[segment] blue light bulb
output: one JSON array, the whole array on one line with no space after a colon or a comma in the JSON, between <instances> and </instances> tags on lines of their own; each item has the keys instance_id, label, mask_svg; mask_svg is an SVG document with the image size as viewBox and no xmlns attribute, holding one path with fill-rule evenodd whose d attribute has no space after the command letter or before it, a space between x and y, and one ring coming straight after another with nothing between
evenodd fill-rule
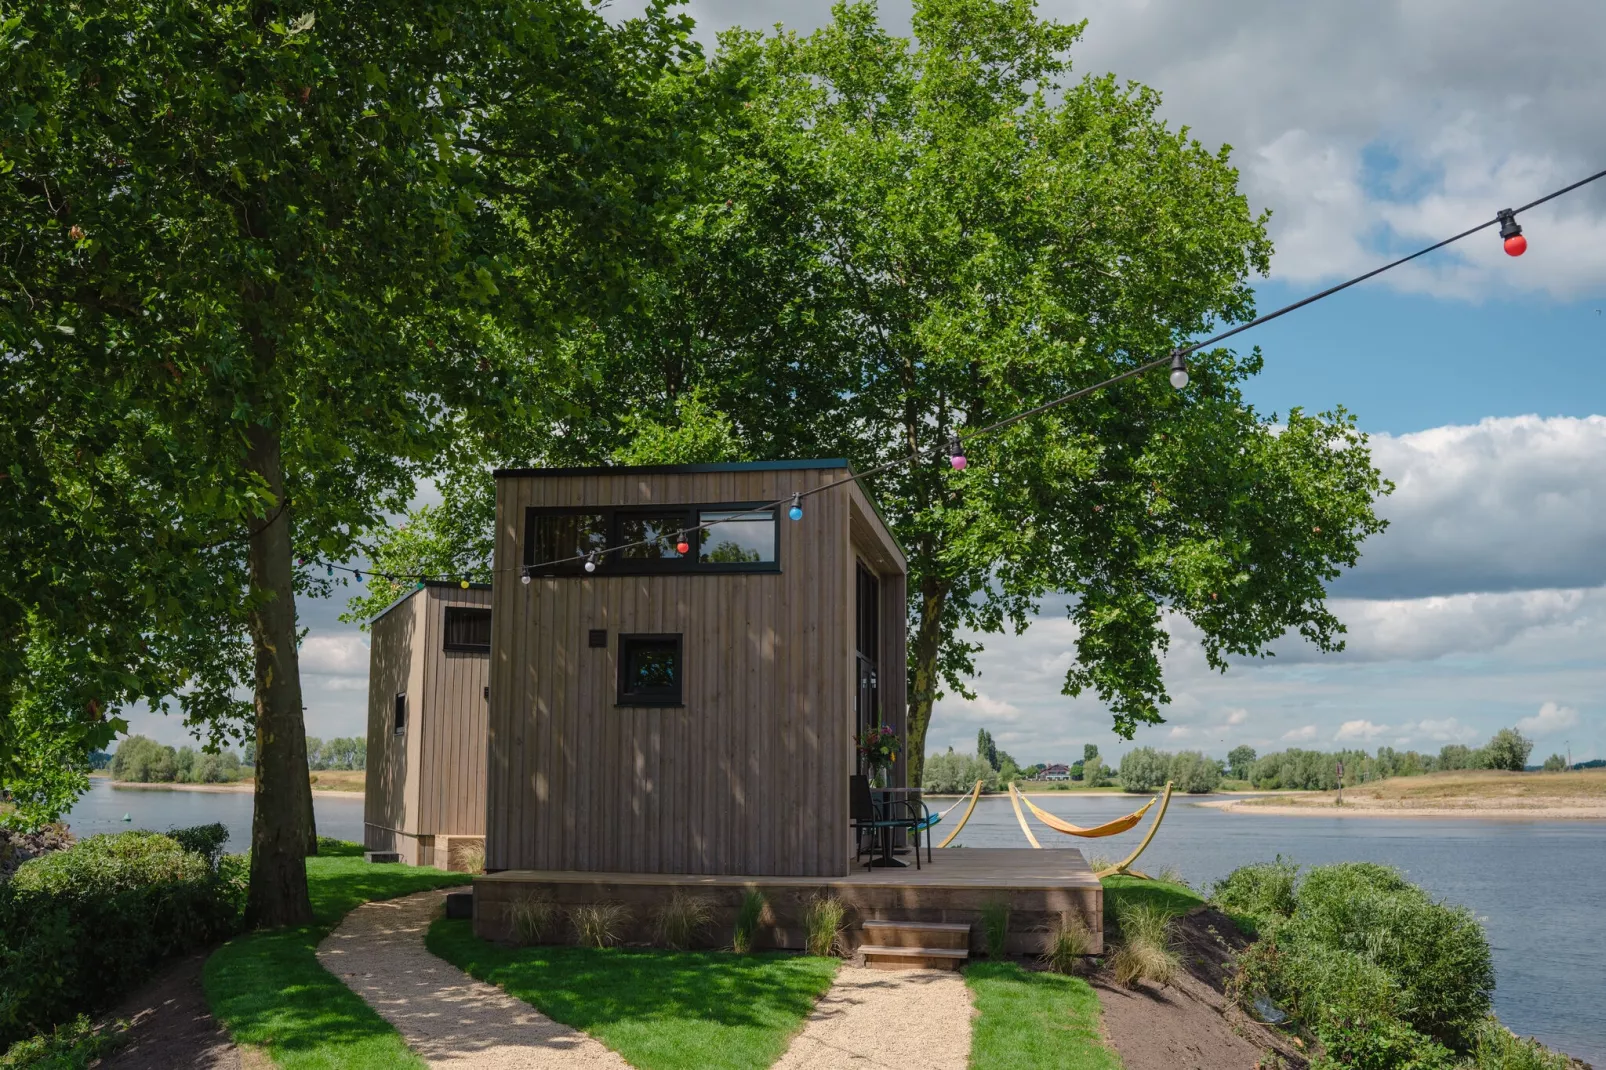
<instances>
[{"instance_id":1,"label":"blue light bulb","mask_svg":"<svg viewBox=\"0 0 1606 1070\"><path fill-rule=\"evenodd\" d=\"M789 518L793 521L800 521L803 516L803 511L800 501L800 495L795 494L792 503L788 512Z\"/></svg>"}]
</instances>

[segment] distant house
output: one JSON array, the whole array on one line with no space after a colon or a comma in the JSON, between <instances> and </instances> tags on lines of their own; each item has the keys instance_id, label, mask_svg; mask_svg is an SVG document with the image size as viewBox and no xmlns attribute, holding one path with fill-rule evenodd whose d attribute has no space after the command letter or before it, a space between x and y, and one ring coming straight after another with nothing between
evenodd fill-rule
<instances>
[{"instance_id":1,"label":"distant house","mask_svg":"<svg viewBox=\"0 0 1606 1070\"><path fill-rule=\"evenodd\" d=\"M1053 781L1066 781L1071 779L1071 770L1064 764L1051 764L1044 767L1039 774L1038 779Z\"/></svg>"}]
</instances>

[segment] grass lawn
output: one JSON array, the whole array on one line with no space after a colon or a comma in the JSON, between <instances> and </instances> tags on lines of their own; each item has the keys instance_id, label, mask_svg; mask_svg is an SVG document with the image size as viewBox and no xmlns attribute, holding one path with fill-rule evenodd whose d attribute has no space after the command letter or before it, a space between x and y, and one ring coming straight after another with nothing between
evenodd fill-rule
<instances>
[{"instance_id":1,"label":"grass lawn","mask_svg":"<svg viewBox=\"0 0 1606 1070\"><path fill-rule=\"evenodd\" d=\"M1126 903L1158 906L1171 915L1179 915L1204 904L1205 900L1199 893L1184 885L1158 880L1144 880L1126 876L1116 875L1101 879L1104 890L1104 912L1106 920L1113 919L1119 904Z\"/></svg>"},{"instance_id":2,"label":"grass lawn","mask_svg":"<svg viewBox=\"0 0 1606 1070\"><path fill-rule=\"evenodd\" d=\"M321 842L319 857L308 858L308 882L316 923L310 926L248 933L226 944L208 959L204 973L204 990L214 1014L238 1042L266 1048L278 1065L299 1070L358 1070L424 1067L392 1027L316 961L316 946L348 911L365 902L393 898L428 889L465 884L467 876L421 867L365 863L360 845Z\"/></svg>"},{"instance_id":3,"label":"grass lawn","mask_svg":"<svg viewBox=\"0 0 1606 1070\"><path fill-rule=\"evenodd\" d=\"M976 1010L969 1065L980 1070L1007 1066L1014 1070L1121 1070L1120 1057L1103 1045L1100 1038L1100 1006L1096 992L1080 978L1027 970L1014 963L980 962L968 966L963 973L974 998Z\"/></svg>"},{"instance_id":4,"label":"grass lawn","mask_svg":"<svg viewBox=\"0 0 1606 1070\"><path fill-rule=\"evenodd\" d=\"M836 975L838 960L794 955L581 948L570 946L503 947L474 938L469 921L436 920L426 939L428 950L477 978L496 985L554 1019L594 1036L639 1070L757 1070L776 1062Z\"/></svg>"}]
</instances>

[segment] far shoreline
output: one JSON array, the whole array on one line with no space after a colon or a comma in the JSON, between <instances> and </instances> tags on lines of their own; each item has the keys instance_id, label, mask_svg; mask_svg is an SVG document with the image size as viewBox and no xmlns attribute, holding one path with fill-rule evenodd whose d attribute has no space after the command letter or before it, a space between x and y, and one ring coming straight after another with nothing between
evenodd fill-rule
<instances>
[{"instance_id":1,"label":"far shoreline","mask_svg":"<svg viewBox=\"0 0 1606 1070\"><path fill-rule=\"evenodd\" d=\"M254 781L250 780L219 784L187 784L163 782L129 782L109 780L110 786L115 790L193 792L208 793L250 794L254 792ZM364 794L364 790L344 790L312 787L312 796L317 797L361 798Z\"/></svg>"},{"instance_id":2,"label":"far shoreline","mask_svg":"<svg viewBox=\"0 0 1606 1070\"><path fill-rule=\"evenodd\" d=\"M1505 821L1606 821L1606 806L1548 805L1518 806L1503 805L1495 806L1480 805L1423 807L1415 806L1382 806L1358 802L1348 803L1341 807L1330 803L1302 805L1259 805L1244 799L1225 799L1200 802L1193 805L1234 813L1273 817L1310 817L1436 819L1446 818Z\"/></svg>"}]
</instances>

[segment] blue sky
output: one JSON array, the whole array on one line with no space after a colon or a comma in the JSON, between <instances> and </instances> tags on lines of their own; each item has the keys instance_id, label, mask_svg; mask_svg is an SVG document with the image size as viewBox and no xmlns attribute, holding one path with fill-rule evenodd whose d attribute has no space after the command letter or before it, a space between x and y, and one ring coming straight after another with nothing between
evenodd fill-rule
<instances>
[{"instance_id":1,"label":"blue sky","mask_svg":"<svg viewBox=\"0 0 1606 1070\"><path fill-rule=\"evenodd\" d=\"M1143 730L1136 742L1222 754L1231 746L1405 746L1436 750L1445 742L1480 742L1500 726L1516 724L1537 741L1536 759L1571 744L1575 759L1606 756L1606 391L1606 181L1522 217L1530 252L1508 259L1492 231L1243 336L1263 349L1267 364L1247 395L1265 413L1345 405L1372 435L1377 462L1400 489L1382 508L1393 524L1331 593L1336 611L1350 626L1350 650L1325 659L1288 644L1273 658L1210 673L1185 625L1175 624L1165 675L1174 700L1165 725ZM1060 20L1089 19L1074 68L1142 80L1166 95L1162 114L1212 147L1230 142L1252 207L1269 209L1276 257L1257 294L1263 312L1606 167L1605 5L1595 0L1464 0L1452 8L1398 0L1303 6L1274 0L1048 0L1040 10ZM1088 741L1115 757L1125 749L1098 703L1059 695L1072 635L1060 607L1048 606L1024 637L986 637L974 703L950 696L938 705L930 745L969 748L983 725L1021 761L1072 759ZM362 732L368 656L363 638L327 603L301 607L310 631L303 653L309 733L325 737ZM829 14L818 0L705 0L689 5L705 41L724 26L816 28ZM135 728L178 743L178 723L139 717ZM888 25L906 32L909 4L884 4Z\"/></svg>"}]
</instances>

